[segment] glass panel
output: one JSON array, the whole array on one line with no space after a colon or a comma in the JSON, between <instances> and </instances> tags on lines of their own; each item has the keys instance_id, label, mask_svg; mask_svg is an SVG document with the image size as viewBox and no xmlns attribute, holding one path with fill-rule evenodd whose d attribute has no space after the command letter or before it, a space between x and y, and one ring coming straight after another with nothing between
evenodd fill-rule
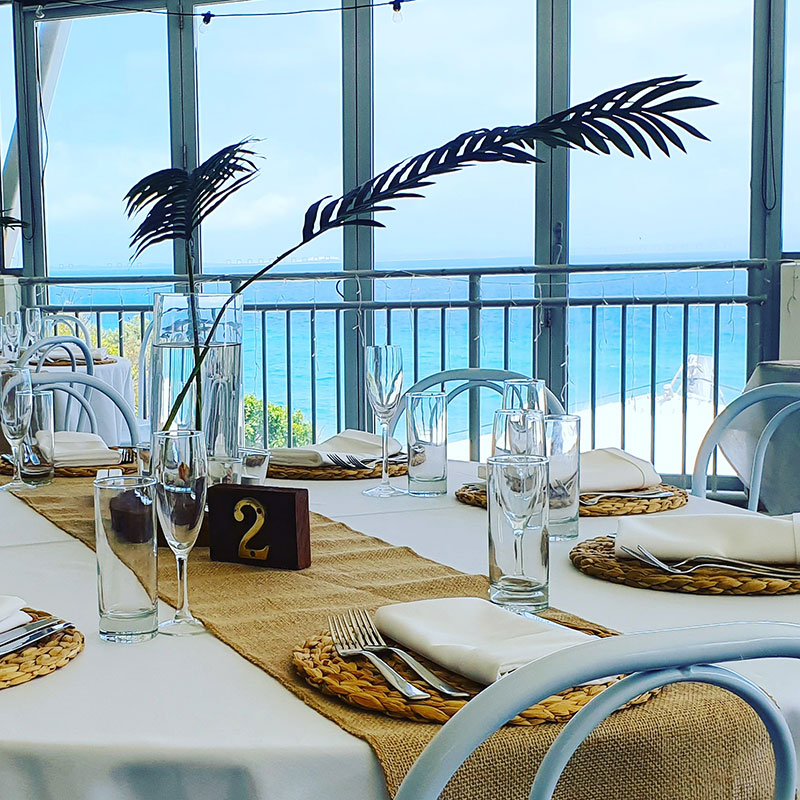
<instances>
[{"instance_id":1,"label":"glass panel","mask_svg":"<svg viewBox=\"0 0 800 800\"><path fill-rule=\"evenodd\" d=\"M44 194L48 267L51 275L78 275L131 269L129 241L137 222L126 217L123 199L130 187L148 173L170 166L168 102L166 19L160 15L140 13L76 19L65 24L68 38L51 107L46 114L44 136ZM135 274L145 275L172 272L172 244L164 242L147 250L135 263ZM152 302L142 286L124 292L126 302ZM90 299L90 288L71 296L76 303ZM38 26L41 43L43 28Z\"/></svg>"},{"instance_id":2,"label":"glass panel","mask_svg":"<svg viewBox=\"0 0 800 800\"><path fill-rule=\"evenodd\" d=\"M434 3L413 3L403 8L403 24L393 24L391 8L375 8L375 167L378 172L403 159L438 146L467 130L531 122L535 117L535 3L525 0L505 0L492 6L490 14L483 0L438 0ZM424 190L425 200L399 200L396 212L386 212L380 217L388 229L375 231L376 264L378 268L533 263L533 166L482 164L455 174L444 175Z\"/></svg>"},{"instance_id":3,"label":"glass panel","mask_svg":"<svg viewBox=\"0 0 800 800\"><path fill-rule=\"evenodd\" d=\"M800 10L797 2L789 2L786 9L785 98L785 124L783 158L784 177L783 182L783 250L794 252L800 251L800 153L794 144L800 135L800 79L797 74L800 70Z\"/></svg>"},{"instance_id":4,"label":"glass panel","mask_svg":"<svg viewBox=\"0 0 800 800\"><path fill-rule=\"evenodd\" d=\"M15 98L12 11L11 4L0 6L0 175L7 161L15 121L16 109ZM6 253L9 262L5 265L9 268L21 268L21 253L20 238L17 232L6 234L16 242L13 254ZM2 208L12 211L14 200L9 193L2 193ZM14 213L18 215L18 210Z\"/></svg>"},{"instance_id":5,"label":"glass panel","mask_svg":"<svg viewBox=\"0 0 800 800\"><path fill-rule=\"evenodd\" d=\"M572 0L571 93L574 103L586 100L605 90L650 77L686 73L690 78L703 80L694 92L718 101L718 106L683 114L709 137L710 143L682 135L689 155L677 152L669 160L656 150L651 162L641 155L632 160L623 155L599 156L575 152L570 165L570 262L575 263L671 261L748 257L753 0L652 0L644 13L640 0Z\"/></svg>"}]
</instances>

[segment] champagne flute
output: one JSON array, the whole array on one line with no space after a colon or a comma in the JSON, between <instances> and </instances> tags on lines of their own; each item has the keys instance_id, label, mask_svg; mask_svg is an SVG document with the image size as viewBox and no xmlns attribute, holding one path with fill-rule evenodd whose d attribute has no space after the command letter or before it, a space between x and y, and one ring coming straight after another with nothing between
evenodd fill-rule
<instances>
[{"instance_id":1,"label":"champagne flute","mask_svg":"<svg viewBox=\"0 0 800 800\"><path fill-rule=\"evenodd\" d=\"M204 435L199 431L184 430L180 431L162 431L154 433L154 476L157 482L156 493L156 505L158 517L165 537L176 558L178 583L178 604L174 619L159 624L159 632L170 635L191 635L206 632L203 623L193 617L189 609L187 569L188 556L197 539L205 510L207 480L207 459Z\"/></svg>"},{"instance_id":2,"label":"champagne flute","mask_svg":"<svg viewBox=\"0 0 800 800\"><path fill-rule=\"evenodd\" d=\"M25 309L25 347L31 346L37 343L42 337L43 318L41 309L37 307L33 307Z\"/></svg>"},{"instance_id":3,"label":"champagne flute","mask_svg":"<svg viewBox=\"0 0 800 800\"><path fill-rule=\"evenodd\" d=\"M16 361L19 357L21 329L21 316L19 311L8 311L5 316L4 335L4 343L5 349L12 361Z\"/></svg>"},{"instance_id":4,"label":"champagne flute","mask_svg":"<svg viewBox=\"0 0 800 800\"><path fill-rule=\"evenodd\" d=\"M33 399L30 370L21 368L8 368L0 371L0 422L4 435L12 446L14 458L14 476L12 482L0 487L0 490L10 490L36 488L35 486L24 481L21 476L22 444L28 430L32 411Z\"/></svg>"},{"instance_id":5,"label":"champagne flute","mask_svg":"<svg viewBox=\"0 0 800 800\"><path fill-rule=\"evenodd\" d=\"M382 479L380 485L362 491L364 495L375 497L389 497L407 493L389 484L388 476L388 454L389 422L401 399L403 378L402 351L399 346L384 345L380 346L367 346L366 351L366 380L368 399L383 428L382 445Z\"/></svg>"},{"instance_id":6,"label":"champagne flute","mask_svg":"<svg viewBox=\"0 0 800 800\"><path fill-rule=\"evenodd\" d=\"M545 455L545 439L544 416L539 410L518 409L501 409L495 412L493 430L491 456L505 455Z\"/></svg>"}]
</instances>

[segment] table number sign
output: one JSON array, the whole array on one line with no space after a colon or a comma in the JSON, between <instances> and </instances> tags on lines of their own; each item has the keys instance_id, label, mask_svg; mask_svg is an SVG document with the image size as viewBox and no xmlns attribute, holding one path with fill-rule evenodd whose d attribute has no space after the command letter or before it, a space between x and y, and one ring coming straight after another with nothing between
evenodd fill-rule
<instances>
[{"instance_id":1,"label":"table number sign","mask_svg":"<svg viewBox=\"0 0 800 800\"><path fill-rule=\"evenodd\" d=\"M249 486L234 484L218 484L208 489L208 507L210 554L212 560L240 563L282 569L304 569L311 564L308 501L308 490L277 487Z\"/></svg>"}]
</instances>

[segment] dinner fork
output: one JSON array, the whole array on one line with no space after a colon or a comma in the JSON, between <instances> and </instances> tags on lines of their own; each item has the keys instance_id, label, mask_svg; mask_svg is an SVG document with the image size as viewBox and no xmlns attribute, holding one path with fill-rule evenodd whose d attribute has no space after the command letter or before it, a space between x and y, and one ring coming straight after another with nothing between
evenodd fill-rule
<instances>
[{"instance_id":1,"label":"dinner fork","mask_svg":"<svg viewBox=\"0 0 800 800\"><path fill-rule=\"evenodd\" d=\"M416 687L407 681L391 667L375 654L360 647L353 635L349 621L344 615L333 615L328 617L328 625L336 652L342 658L347 658L359 656L364 657L372 663L390 685L410 700L421 700L430 698L430 694Z\"/></svg>"},{"instance_id":2,"label":"dinner fork","mask_svg":"<svg viewBox=\"0 0 800 800\"><path fill-rule=\"evenodd\" d=\"M609 497L652 499L665 498L673 495L672 490L653 490L649 491L634 491L628 492L622 491L616 492L594 493L587 493L580 497L580 504L584 506L590 506L598 504L600 500Z\"/></svg>"},{"instance_id":3,"label":"dinner fork","mask_svg":"<svg viewBox=\"0 0 800 800\"><path fill-rule=\"evenodd\" d=\"M457 689L441 679L408 653L398 648L388 645L375 625L368 612L362 609L351 609L348 614L352 629L359 645L365 650L372 652L390 652L398 657L414 672L423 680L442 694L453 697L462 698L469 697L469 693Z\"/></svg>"}]
</instances>

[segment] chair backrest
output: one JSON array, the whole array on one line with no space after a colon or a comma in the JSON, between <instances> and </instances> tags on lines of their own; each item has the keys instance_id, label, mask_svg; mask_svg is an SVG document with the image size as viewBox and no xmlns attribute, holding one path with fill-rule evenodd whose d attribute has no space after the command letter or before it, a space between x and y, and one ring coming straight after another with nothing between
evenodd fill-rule
<instances>
[{"instance_id":1,"label":"chair backrest","mask_svg":"<svg viewBox=\"0 0 800 800\"><path fill-rule=\"evenodd\" d=\"M404 393L398 406L389 424L389 433L393 433L400 418L405 411L407 394L420 392L435 386L457 381L461 384L447 393L447 403L465 391L472 388L487 388L503 395L503 381L514 379L524 379L530 377L523 374L507 370L475 368L468 368L442 371L433 374L417 382ZM550 390L546 388L549 413L564 414L564 408L558 399Z\"/></svg>"},{"instance_id":2,"label":"chair backrest","mask_svg":"<svg viewBox=\"0 0 800 800\"><path fill-rule=\"evenodd\" d=\"M751 471L750 492L748 507L752 510L757 510L764 459L769 442L779 426L793 411L787 410L800 400L800 383L774 383L764 385L747 391L734 400L719 413L709 428L699 448L693 471L691 493L696 496L705 497L709 461L724 432L734 419L747 409L758 403L775 399L793 401L772 418L763 431L756 447Z\"/></svg>"},{"instance_id":3,"label":"chair backrest","mask_svg":"<svg viewBox=\"0 0 800 800\"><path fill-rule=\"evenodd\" d=\"M20 355L17 361L17 366L28 366L35 356L37 363L34 370L38 372L47 367L45 362L48 357L58 357L62 358L70 363L72 371L76 370L77 363L73 349L69 345L76 347L81 351L84 357L87 374L94 374L94 365L90 348L82 338L61 335L44 338L30 346Z\"/></svg>"},{"instance_id":4,"label":"chair backrest","mask_svg":"<svg viewBox=\"0 0 800 800\"><path fill-rule=\"evenodd\" d=\"M550 800L563 769L584 739L612 712L640 694L668 684L686 681L706 683L726 688L748 702L760 716L771 738L775 757L775 800L793 800L796 788L796 755L789 727L775 703L763 690L735 672L711 664L754 658L800 657L800 624L757 622L726 624L650 632L597 639L548 655L520 668L482 691L444 725L408 772L394 800L436 800L459 766L482 742L521 711L564 689L607 675L630 674L596 696L569 721L552 744L539 767L529 795L530 800Z\"/></svg>"},{"instance_id":5,"label":"chair backrest","mask_svg":"<svg viewBox=\"0 0 800 800\"><path fill-rule=\"evenodd\" d=\"M57 335L58 327L59 324L65 325L71 333L77 337L82 338L90 347L92 343L91 336L88 328L82 320L76 316L58 313L43 315L43 332L47 332L48 326L52 326L53 335Z\"/></svg>"},{"instance_id":6,"label":"chair backrest","mask_svg":"<svg viewBox=\"0 0 800 800\"><path fill-rule=\"evenodd\" d=\"M93 375L81 373L73 373L68 375L51 372L35 372L30 375L34 389L43 387L64 392L73 397L78 398L80 393L75 389L75 385L83 386L88 390L95 390L105 395L115 404L125 420L129 431L130 439L130 445L136 445L139 440L135 415L133 410L121 394L111 386ZM93 414L89 414L91 424L96 431L96 420ZM87 409L88 401L84 392L83 398L86 402L81 404L83 408Z\"/></svg>"},{"instance_id":7,"label":"chair backrest","mask_svg":"<svg viewBox=\"0 0 800 800\"><path fill-rule=\"evenodd\" d=\"M139 356L138 385L138 394L139 418L143 420L149 420L149 369L150 363L148 347L153 331L153 324L151 321L144 330L141 341Z\"/></svg>"}]
</instances>

